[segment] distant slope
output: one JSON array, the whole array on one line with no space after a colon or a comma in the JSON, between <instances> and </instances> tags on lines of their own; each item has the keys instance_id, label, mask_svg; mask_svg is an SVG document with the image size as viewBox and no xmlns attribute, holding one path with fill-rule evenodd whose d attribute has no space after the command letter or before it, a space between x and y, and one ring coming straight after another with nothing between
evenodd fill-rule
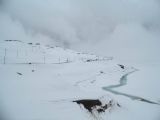
<instances>
[{"instance_id":1,"label":"distant slope","mask_svg":"<svg viewBox=\"0 0 160 120\"><path fill-rule=\"evenodd\" d=\"M91 54L83 53L70 50L59 47L47 45L41 45L41 43L25 43L19 40L6 40L0 42L0 72L1 76L0 85L0 101L1 111L6 114L7 120L62 120L66 119L73 120L84 120L93 119L106 118L111 110L115 111L120 109L119 100L114 98L111 93L103 90L102 87L107 86L114 84L118 84L121 77L125 74L134 70L134 68L120 65L110 57L102 57ZM71 102L79 99L101 99L103 106L106 110L104 114L96 114L92 115L86 110L82 106L82 110L76 103ZM106 104L111 100L113 104L107 109L106 108ZM98 110L102 110L101 108L97 108Z\"/></svg>"},{"instance_id":2,"label":"distant slope","mask_svg":"<svg viewBox=\"0 0 160 120\"><path fill-rule=\"evenodd\" d=\"M4 63L4 56L5 58L5 63L42 63L40 64L47 63L62 63L66 62L83 61L99 61L108 60L112 60L112 57L101 57L91 54L84 53L78 52L73 51L69 49L64 49L60 47L56 46L45 45L41 45L41 43L26 43L20 40L5 40L0 42L0 62L3 63Z\"/></svg>"}]
</instances>

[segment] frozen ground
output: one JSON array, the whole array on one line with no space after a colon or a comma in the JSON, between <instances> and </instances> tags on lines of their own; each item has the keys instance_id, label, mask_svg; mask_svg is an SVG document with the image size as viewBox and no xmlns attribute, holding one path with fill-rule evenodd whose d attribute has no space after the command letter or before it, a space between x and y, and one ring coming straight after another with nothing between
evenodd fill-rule
<instances>
[{"instance_id":1,"label":"frozen ground","mask_svg":"<svg viewBox=\"0 0 160 120\"><path fill-rule=\"evenodd\" d=\"M160 64L157 63L155 64L148 63L144 64L133 64L132 62L132 65L139 69L139 70L128 76L128 80L127 85L117 88L115 90L121 93L125 93L129 95L138 96L146 99L149 100L160 102L160 92L159 94L160 88L159 89L160 81L160 77L159 73L160 69ZM120 101L122 100L123 103L125 103L125 109L124 111L122 110L124 115L123 116L120 112L119 116L115 115L114 117L118 119L119 118L123 119L124 120L134 120L138 119L153 120L159 120L160 118L160 109L159 105L149 104L146 102L142 102L125 97L121 96L116 96L116 98ZM128 114L125 113L127 112ZM128 64L130 64L129 62ZM125 102L124 101L125 99Z\"/></svg>"},{"instance_id":2,"label":"frozen ground","mask_svg":"<svg viewBox=\"0 0 160 120\"><path fill-rule=\"evenodd\" d=\"M62 120L66 119L71 120L88 120L92 119L115 120L138 120L142 119L149 120L160 120L160 109L159 78L160 64L129 64L123 68L119 65L120 63L108 57L101 57L94 55L77 52L59 47L47 46L24 43L16 41L2 41L0 44L1 59L0 70L0 112L1 118L9 120ZM96 117L92 116L89 112L72 101L79 99L97 99L103 97L107 99L112 99L115 103L119 103L121 107L113 106L112 108L101 114L96 114Z\"/></svg>"}]
</instances>

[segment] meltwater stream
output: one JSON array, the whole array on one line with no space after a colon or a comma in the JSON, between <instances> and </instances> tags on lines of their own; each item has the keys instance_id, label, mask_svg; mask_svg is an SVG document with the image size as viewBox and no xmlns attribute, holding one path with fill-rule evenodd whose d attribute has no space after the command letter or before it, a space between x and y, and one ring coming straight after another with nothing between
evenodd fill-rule
<instances>
[{"instance_id":1,"label":"meltwater stream","mask_svg":"<svg viewBox=\"0 0 160 120\"><path fill-rule=\"evenodd\" d=\"M134 71L124 74L120 79L119 84L107 86L106 87L102 87L103 90L110 92L117 95L121 95L129 98L133 100L136 100L149 103L151 104L155 104L160 105L160 103L159 103L149 100L146 99L141 97L128 94L116 91L117 90L112 90L115 88L121 87L127 85L127 81L128 81L127 77L131 74L137 71L138 70L134 70Z\"/></svg>"}]
</instances>

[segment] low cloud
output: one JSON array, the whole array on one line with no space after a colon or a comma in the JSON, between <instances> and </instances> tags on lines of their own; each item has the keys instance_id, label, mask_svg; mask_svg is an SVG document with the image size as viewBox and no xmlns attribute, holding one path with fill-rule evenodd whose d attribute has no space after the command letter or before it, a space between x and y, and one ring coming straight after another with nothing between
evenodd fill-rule
<instances>
[{"instance_id":1,"label":"low cloud","mask_svg":"<svg viewBox=\"0 0 160 120\"><path fill-rule=\"evenodd\" d=\"M48 41L51 43L79 50L87 51L103 55L111 55L121 59L131 59L138 58L143 61L150 61L159 60L158 52L159 48L158 43L159 45L160 21L160 4L159 0L118 0L99 0L101 1L93 0L33 0L6 0L3 10L8 17L4 18L8 20L0 20L3 27L0 28L1 35L1 39L8 39L8 37L11 39L29 39L27 40L42 39Z\"/></svg>"}]
</instances>

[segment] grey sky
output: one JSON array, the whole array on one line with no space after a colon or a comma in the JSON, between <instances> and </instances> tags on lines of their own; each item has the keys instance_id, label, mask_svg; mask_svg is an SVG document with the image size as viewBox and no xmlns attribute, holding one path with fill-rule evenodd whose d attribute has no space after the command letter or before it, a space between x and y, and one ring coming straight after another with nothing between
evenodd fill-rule
<instances>
[{"instance_id":1,"label":"grey sky","mask_svg":"<svg viewBox=\"0 0 160 120\"><path fill-rule=\"evenodd\" d=\"M62 46L71 48L79 50L87 51L103 55L111 55L116 57L121 58L121 57L126 59L132 57L134 58L137 57L141 60L147 60L152 61L151 58L154 58L154 60L159 60L158 53L159 49L160 17L160 2L157 0L8 0L8 3L6 0L5 9L3 10L8 17L4 18L7 20L3 20L3 28L4 29L0 28L1 34L3 33L3 39L8 38L12 39L12 36L16 38L25 39L25 38L32 39L39 39L44 38L52 44L58 44ZM4 27L14 31L14 36L9 34L13 32L7 33L5 32ZM11 24L9 25L7 21ZM15 32L15 28L17 29ZM1 22L2 25L2 19Z\"/></svg>"}]
</instances>

